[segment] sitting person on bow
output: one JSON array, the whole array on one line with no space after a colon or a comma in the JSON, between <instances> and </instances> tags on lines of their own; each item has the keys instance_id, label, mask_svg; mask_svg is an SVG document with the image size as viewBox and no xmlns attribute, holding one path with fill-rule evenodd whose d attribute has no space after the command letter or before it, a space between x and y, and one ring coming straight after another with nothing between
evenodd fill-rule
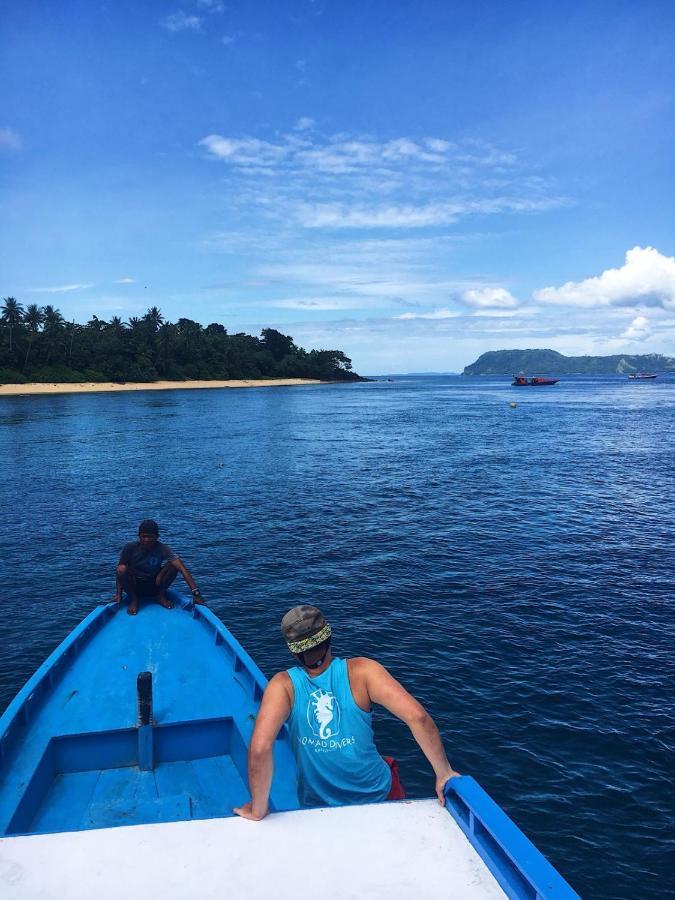
<instances>
[{"instance_id":1,"label":"sitting person on bow","mask_svg":"<svg viewBox=\"0 0 675 900\"><path fill-rule=\"evenodd\" d=\"M138 540L126 544L122 549L116 571L116 590L114 601L120 603L123 590L129 596L128 614L136 616L140 597L151 598L167 609L171 609L173 604L166 595L166 591L180 571L191 590L194 603L203 604L204 600L189 571L182 561L171 549L168 545L159 541L159 527L155 521L150 519L142 521L138 530Z\"/></svg>"},{"instance_id":2,"label":"sitting person on bow","mask_svg":"<svg viewBox=\"0 0 675 900\"><path fill-rule=\"evenodd\" d=\"M251 801L233 810L239 816L258 821L267 815L273 772L273 745L282 725L288 722L292 749L297 763L299 799L302 807L336 806L402 799L406 796L399 779L396 760L380 756L374 742L371 707L373 703L381 705L407 724L435 773L435 789L440 803L444 804L444 788L449 779L458 775L448 761L439 732L433 720L418 701L400 685L380 663L368 658L335 659L331 652L331 628L318 608L309 605L295 606L282 618L281 629L286 642L298 665L273 677L265 690L249 747L248 770Z\"/></svg>"}]
</instances>

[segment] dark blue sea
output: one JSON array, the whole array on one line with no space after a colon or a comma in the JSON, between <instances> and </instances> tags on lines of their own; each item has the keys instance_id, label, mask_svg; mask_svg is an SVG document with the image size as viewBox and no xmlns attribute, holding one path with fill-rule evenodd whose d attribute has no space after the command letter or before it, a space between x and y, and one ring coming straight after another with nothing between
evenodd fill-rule
<instances>
[{"instance_id":1,"label":"dark blue sea","mask_svg":"<svg viewBox=\"0 0 675 900\"><path fill-rule=\"evenodd\" d=\"M506 378L404 377L373 383L276 388L37 396L0 399L1 504L0 551L5 581L0 612L0 709L4 708L37 666L94 605L112 597L117 554L145 516L158 519L165 539L187 562L208 601L269 676L289 663L277 624L287 608L302 601L320 605L333 625L337 653L378 657L435 716L455 768L476 778L584 897L661 899L673 892L675 824L675 658L673 542L675 379L633 384L621 378L568 378L552 388L513 389ZM432 794L432 773L404 726L381 713L376 722L379 748L399 758L403 780L413 797Z\"/></svg>"}]
</instances>

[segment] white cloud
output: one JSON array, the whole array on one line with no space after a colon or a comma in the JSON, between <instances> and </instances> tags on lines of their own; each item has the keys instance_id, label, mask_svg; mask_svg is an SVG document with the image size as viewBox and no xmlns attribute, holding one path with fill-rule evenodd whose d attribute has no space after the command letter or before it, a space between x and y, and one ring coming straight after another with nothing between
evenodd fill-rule
<instances>
[{"instance_id":1,"label":"white cloud","mask_svg":"<svg viewBox=\"0 0 675 900\"><path fill-rule=\"evenodd\" d=\"M118 284L131 284L136 283L136 279L126 277L115 280L113 283Z\"/></svg>"},{"instance_id":2,"label":"white cloud","mask_svg":"<svg viewBox=\"0 0 675 900\"><path fill-rule=\"evenodd\" d=\"M221 42L224 46L229 47L235 43L236 39L235 35L225 35L221 38Z\"/></svg>"},{"instance_id":3,"label":"white cloud","mask_svg":"<svg viewBox=\"0 0 675 900\"><path fill-rule=\"evenodd\" d=\"M416 263L410 249L408 258L402 258L401 241L392 241L391 258L380 242L376 242L381 248L377 256L371 256L367 247L363 255L350 243L327 249L324 245L313 251L307 248L299 261L285 260L276 264L268 263L256 269L254 276L276 284L281 283L291 286L296 298L306 291L308 299L314 299L317 293L322 297L330 296L333 301L337 297L349 298L349 308L377 305L429 306L440 297L453 297L462 291L475 287L475 282L443 280L426 271L423 262ZM353 302L354 296L360 299L358 305Z\"/></svg>"},{"instance_id":4,"label":"white cloud","mask_svg":"<svg viewBox=\"0 0 675 900\"><path fill-rule=\"evenodd\" d=\"M479 289L471 289L464 292L461 299L468 305L478 309L507 309L516 307L519 301L509 292L503 288L488 287Z\"/></svg>"},{"instance_id":5,"label":"white cloud","mask_svg":"<svg viewBox=\"0 0 675 900\"><path fill-rule=\"evenodd\" d=\"M77 284L72 284L54 287L38 288L29 289L29 292L34 293L50 293L48 294L67 293L87 289L94 287L94 283L79 283Z\"/></svg>"},{"instance_id":6,"label":"white cloud","mask_svg":"<svg viewBox=\"0 0 675 900\"><path fill-rule=\"evenodd\" d=\"M310 229L416 229L451 225L467 215L531 214L565 205L567 201L553 193L544 177L526 173L516 156L485 143L468 140L453 142L433 136L418 141L405 136L380 141L368 136L340 134L325 136L318 134L305 116L296 123L292 132L266 140L257 137L210 134L198 141L210 156L227 165L230 186L239 184L238 204L250 215L262 209L266 216Z\"/></svg>"},{"instance_id":7,"label":"white cloud","mask_svg":"<svg viewBox=\"0 0 675 900\"><path fill-rule=\"evenodd\" d=\"M282 161L290 152L290 146L276 145L256 138L236 139L226 138L219 135L212 134L199 141L199 145L204 146L212 155L221 160L231 162L241 166L270 166Z\"/></svg>"},{"instance_id":8,"label":"white cloud","mask_svg":"<svg viewBox=\"0 0 675 900\"><path fill-rule=\"evenodd\" d=\"M522 309L477 309L472 314L472 316L481 318L511 318L517 316L521 316L522 312Z\"/></svg>"},{"instance_id":9,"label":"white cloud","mask_svg":"<svg viewBox=\"0 0 675 900\"><path fill-rule=\"evenodd\" d=\"M341 297L329 296L325 297L291 298L273 302L271 305L277 308L302 310L309 312L335 311L339 310L360 309L365 305L369 305L370 301L355 297Z\"/></svg>"},{"instance_id":10,"label":"white cloud","mask_svg":"<svg viewBox=\"0 0 675 900\"><path fill-rule=\"evenodd\" d=\"M219 0L197 0L197 6L210 14L218 14L224 12L225 8L225 4Z\"/></svg>"},{"instance_id":11,"label":"white cloud","mask_svg":"<svg viewBox=\"0 0 675 900\"><path fill-rule=\"evenodd\" d=\"M433 204L417 206L408 205L400 206L394 205L369 207L357 205L319 203L314 205L301 204L297 210L297 219L305 228L414 228L453 223L457 217L457 210L453 205Z\"/></svg>"},{"instance_id":12,"label":"white cloud","mask_svg":"<svg viewBox=\"0 0 675 900\"><path fill-rule=\"evenodd\" d=\"M445 153L451 149L452 145L451 143L445 140L436 138L427 138L424 142L428 148L436 153Z\"/></svg>"},{"instance_id":13,"label":"white cloud","mask_svg":"<svg viewBox=\"0 0 675 900\"><path fill-rule=\"evenodd\" d=\"M547 287L534 292L534 299L541 303L583 307L631 306L644 305L675 309L675 258L665 256L652 247L642 248L637 246L626 253L625 263L622 267L603 271L600 275L577 282L568 282L560 287Z\"/></svg>"},{"instance_id":14,"label":"white cloud","mask_svg":"<svg viewBox=\"0 0 675 900\"><path fill-rule=\"evenodd\" d=\"M651 329L649 321L645 316L640 315L634 318L626 330L622 333L621 338L633 341L644 341L651 336Z\"/></svg>"},{"instance_id":15,"label":"white cloud","mask_svg":"<svg viewBox=\"0 0 675 900\"><path fill-rule=\"evenodd\" d=\"M13 129L8 127L6 128L0 128L0 149L12 151L19 151L22 147L22 141L20 135Z\"/></svg>"},{"instance_id":16,"label":"white cloud","mask_svg":"<svg viewBox=\"0 0 675 900\"><path fill-rule=\"evenodd\" d=\"M459 218L469 215L493 214L505 212L543 210L558 205L557 201L530 201L516 198L498 197L493 199L460 201L414 205L376 205L372 206L318 203L313 205L301 203L296 210L297 219L305 228L415 228L447 225L455 223Z\"/></svg>"},{"instance_id":17,"label":"white cloud","mask_svg":"<svg viewBox=\"0 0 675 900\"><path fill-rule=\"evenodd\" d=\"M182 31L200 31L202 26L202 21L201 17L194 15L189 15L181 11L179 11L164 18L161 23L164 28L174 33Z\"/></svg>"},{"instance_id":18,"label":"white cloud","mask_svg":"<svg viewBox=\"0 0 675 900\"><path fill-rule=\"evenodd\" d=\"M419 319L436 320L455 318L459 317L461 313L446 308L442 308L426 313L416 313L408 312L394 317L395 319L404 320L415 320Z\"/></svg>"},{"instance_id":19,"label":"white cloud","mask_svg":"<svg viewBox=\"0 0 675 900\"><path fill-rule=\"evenodd\" d=\"M322 141L310 142L287 135L279 142L274 144L251 137L240 139L229 138L219 135L210 135L198 142L219 158L240 164L252 164L255 160L252 155L257 147L265 150L261 162L266 163L270 152L277 158L294 157L296 162L306 167L329 171L351 171L355 168L411 160L427 163L445 163L448 151L454 146L445 141L428 139L423 146L407 138L399 138L384 142L344 139L338 136ZM293 128L297 131L306 130L314 125L313 120L303 116ZM224 145L229 149L224 155L221 150Z\"/></svg>"}]
</instances>

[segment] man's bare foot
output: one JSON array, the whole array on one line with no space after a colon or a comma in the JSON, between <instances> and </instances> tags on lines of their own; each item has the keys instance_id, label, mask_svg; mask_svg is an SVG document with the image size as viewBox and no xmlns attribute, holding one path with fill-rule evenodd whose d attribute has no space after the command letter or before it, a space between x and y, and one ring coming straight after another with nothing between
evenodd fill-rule
<instances>
[{"instance_id":1,"label":"man's bare foot","mask_svg":"<svg viewBox=\"0 0 675 900\"><path fill-rule=\"evenodd\" d=\"M172 609L174 605L172 601L171 601L166 597L162 595L158 595L157 602L165 608L168 609Z\"/></svg>"},{"instance_id":2,"label":"man's bare foot","mask_svg":"<svg viewBox=\"0 0 675 900\"><path fill-rule=\"evenodd\" d=\"M137 601L131 601L127 608L127 614L133 616L137 615L138 609L138 605Z\"/></svg>"}]
</instances>

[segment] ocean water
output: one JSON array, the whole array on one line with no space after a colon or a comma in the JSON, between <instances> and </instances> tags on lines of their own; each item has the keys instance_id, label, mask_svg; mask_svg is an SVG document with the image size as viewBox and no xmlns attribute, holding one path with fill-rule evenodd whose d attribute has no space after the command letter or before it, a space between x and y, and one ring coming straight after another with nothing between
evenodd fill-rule
<instances>
[{"instance_id":1,"label":"ocean water","mask_svg":"<svg viewBox=\"0 0 675 900\"><path fill-rule=\"evenodd\" d=\"M675 381L633 384L621 378L568 378L553 388L511 389L508 378L410 377L364 384L242 390L171 391L0 399L0 551L4 572L4 596L0 608L0 710L47 655L94 605L111 597L117 552L148 515L160 521L163 538L184 558L210 604L269 676L290 662L277 629L283 611L300 601L318 603L334 625L334 649L341 655L370 655L380 660L425 704L440 726L453 765L478 780L585 898L664 898L673 892L675 824L675 693L673 535ZM402 778L411 796L431 795L433 775L404 725L386 715L376 715L378 747L400 760Z\"/></svg>"}]
</instances>

